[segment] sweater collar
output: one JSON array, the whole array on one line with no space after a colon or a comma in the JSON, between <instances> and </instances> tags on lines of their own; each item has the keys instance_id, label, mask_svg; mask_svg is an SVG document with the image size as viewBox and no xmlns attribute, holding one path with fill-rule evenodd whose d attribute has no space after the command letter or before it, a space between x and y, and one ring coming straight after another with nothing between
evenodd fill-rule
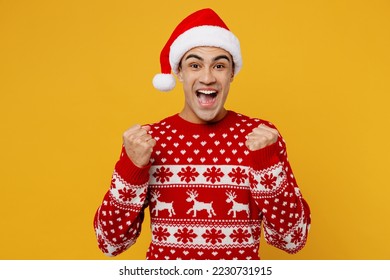
<instances>
[{"instance_id":1,"label":"sweater collar","mask_svg":"<svg viewBox=\"0 0 390 280\"><path fill-rule=\"evenodd\" d=\"M184 119L177 114L174 115L169 118L169 122L174 126L180 129L182 129L195 132L197 133L214 131L221 130L225 128L231 127L233 123L237 120L238 114L233 111L228 110L227 113L224 118L217 122L206 124L200 124L192 123Z\"/></svg>"}]
</instances>

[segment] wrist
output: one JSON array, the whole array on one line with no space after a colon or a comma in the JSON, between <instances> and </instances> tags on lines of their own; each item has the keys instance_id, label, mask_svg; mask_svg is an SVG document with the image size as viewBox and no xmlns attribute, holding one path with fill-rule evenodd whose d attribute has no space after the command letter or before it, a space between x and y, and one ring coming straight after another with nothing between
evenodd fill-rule
<instances>
[{"instance_id":1,"label":"wrist","mask_svg":"<svg viewBox=\"0 0 390 280\"><path fill-rule=\"evenodd\" d=\"M128 156L124 148L123 147L122 152L119 161L116 163L115 170L125 181L130 182L133 184L138 185L146 183L149 179L149 171L151 164L150 162L147 164L143 166L133 163L133 162Z\"/></svg>"},{"instance_id":2,"label":"wrist","mask_svg":"<svg viewBox=\"0 0 390 280\"><path fill-rule=\"evenodd\" d=\"M277 142L270 145L255 151L250 152L252 164L253 165L252 167L256 170L267 168L279 162L278 153L278 142Z\"/></svg>"}]
</instances>

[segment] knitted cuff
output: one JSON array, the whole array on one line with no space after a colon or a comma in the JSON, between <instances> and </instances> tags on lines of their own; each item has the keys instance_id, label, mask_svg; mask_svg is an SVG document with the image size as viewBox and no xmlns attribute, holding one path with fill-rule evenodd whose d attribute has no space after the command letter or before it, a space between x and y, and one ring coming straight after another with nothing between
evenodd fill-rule
<instances>
[{"instance_id":1,"label":"knitted cuff","mask_svg":"<svg viewBox=\"0 0 390 280\"><path fill-rule=\"evenodd\" d=\"M133 185L141 185L146 183L149 179L149 170L151 165L150 163L147 165L143 167L139 167L135 165L134 164L129 158L126 153L126 152L123 146L121 155L119 161L116 163L115 170L121 177L124 180L129 183Z\"/></svg>"},{"instance_id":2,"label":"knitted cuff","mask_svg":"<svg viewBox=\"0 0 390 280\"><path fill-rule=\"evenodd\" d=\"M279 162L278 153L278 142L277 142L273 144L256 151L252 151L251 153L253 168L255 170L261 170L272 166Z\"/></svg>"}]
</instances>

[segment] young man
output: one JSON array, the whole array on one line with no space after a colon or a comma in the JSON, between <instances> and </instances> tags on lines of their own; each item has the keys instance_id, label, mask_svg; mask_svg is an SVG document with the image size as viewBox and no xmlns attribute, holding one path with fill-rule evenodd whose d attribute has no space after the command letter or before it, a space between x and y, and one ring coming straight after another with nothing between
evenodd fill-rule
<instances>
[{"instance_id":1,"label":"young man","mask_svg":"<svg viewBox=\"0 0 390 280\"><path fill-rule=\"evenodd\" d=\"M310 211L298 188L287 158L285 142L273 125L266 121L245 116L225 109L224 105L229 92L230 84L242 65L239 41L212 9L204 9L191 14L177 26L161 53L161 73L152 80L155 87L164 91L172 90L176 83L170 72L174 72L182 83L185 96L185 104L180 113L169 117L155 124L133 126L123 134L123 144L121 156L116 164L110 187L95 215L94 225L99 247L106 254L112 256L122 253L132 245L140 234L145 208L150 208L152 239L146 259L258 259L262 224L265 238L268 243L290 253L298 252L305 244L310 223Z\"/></svg>"}]
</instances>

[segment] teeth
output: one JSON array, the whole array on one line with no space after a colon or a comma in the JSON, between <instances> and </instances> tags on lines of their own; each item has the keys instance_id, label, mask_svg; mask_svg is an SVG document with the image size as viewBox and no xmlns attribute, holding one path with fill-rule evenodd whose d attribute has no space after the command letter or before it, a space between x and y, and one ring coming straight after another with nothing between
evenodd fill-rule
<instances>
[{"instance_id":1,"label":"teeth","mask_svg":"<svg viewBox=\"0 0 390 280\"><path fill-rule=\"evenodd\" d=\"M208 95L216 93L216 91L208 90L200 90L197 92Z\"/></svg>"}]
</instances>

